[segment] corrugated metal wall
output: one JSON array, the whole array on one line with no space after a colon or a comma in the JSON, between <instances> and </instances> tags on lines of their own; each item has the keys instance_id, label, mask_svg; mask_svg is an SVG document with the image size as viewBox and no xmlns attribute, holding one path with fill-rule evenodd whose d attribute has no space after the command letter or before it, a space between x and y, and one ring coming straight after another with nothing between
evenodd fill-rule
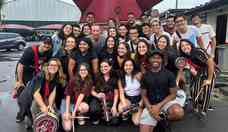
<instances>
[{"instance_id":1,"label":"corrugated metal wall","mask_svg":"<svg viewBox=\"0 0 228 132\"><path fill-rule=\"evenodd\" d=\"M5 20L22 20L43 21L76 21L80 19L80 16L81 14L77 6L66 3L59 0L17 0L6 3L3 7L2 12L2 15L5 17L1 17Z\"/></svg>"}]
</instances>

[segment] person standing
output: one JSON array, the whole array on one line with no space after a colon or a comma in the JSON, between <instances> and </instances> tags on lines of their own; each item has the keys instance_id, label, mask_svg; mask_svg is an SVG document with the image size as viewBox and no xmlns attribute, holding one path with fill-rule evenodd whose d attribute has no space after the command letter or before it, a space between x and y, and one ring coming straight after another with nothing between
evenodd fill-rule
<instances>
[{"instance_id":1,"label":"person standing","mask_svg":"<svg viewBox=\"0 0 228 132\"><path fill-rule=\"evenodd\" d=\"M216 41L216 35L211 25L207 24L203 24L201 19L199 15L197 14L196 14L192 16L192 24L196 26L198 29L202 37L203 43L203 48L206 49L207 53L213 57L213 58L215 57Z\"/></svg>"}]
</instances>

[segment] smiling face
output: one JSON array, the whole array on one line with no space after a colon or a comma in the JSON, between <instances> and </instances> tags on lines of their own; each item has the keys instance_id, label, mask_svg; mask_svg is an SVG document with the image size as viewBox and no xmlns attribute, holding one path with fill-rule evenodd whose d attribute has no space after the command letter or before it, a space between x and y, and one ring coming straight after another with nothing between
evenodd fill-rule
<instances>
[{"instance_id":1,"label":"smiling face","mask_svg":"<svg viewBox=\"0 0 228 132\"><path fill-rule=\"evenodd\" d=\"M73 27L73 33L75 37L78 37L80 35L81 29L78 27Z\"/></svg>"},{"instance_id":2,"label":"smiling face","mask_svg":"<svg viewBox=\"0 0 228 132\"><path fill-rule=\"evenodd\" d=\"M139 55L143 55L142 56L146 54L148 50L148 48L146 44L147 43L142 42L141 40L138 44L137 48L138 50Z\"/></svg>"},{"instance_id":3,"label":"smiling face","mask_svg":"<svg viewBox=\"0 0 228 132\"><path fill-rule=\"evenodd\" d=\"M85 65L80 65L79 72L80 77L82 78L86 78L88 75L88 70Z\"/></svg>"},{"instance_id":4,"label":"smiling face","mask_svg":"<svg viewBox=\"0 0 228 132\"><path fill-rule=\"evenodd\" d=\"M126 36L128 31L126 26L121 26L118 28L118 32L121 37L125 37Z\"/></svg>"},{"instance_id":5,"label":"smiling face","mask_svg":"<svg viewBox=\"0 0 228 132\"><path fill-rule=\"evenodd\" d=\"M124 65L124 71L128 74L130 75L133 71L134 68L133 63L131 60L129 60L125 62Z\"/></svg>"},{"instance_id":6,"label":"smiling face","mask_svg":"<svg viewBox=\"0 0 228 132\"><path fill-rule=\"evenodd\" d=\"M115 29L114 28L110 28L108 32L110 32L108 34L110 35L108 36L116 37L117 35L117 33Z\"/></svg>"},{"instance_id":7,"label":"smiling face","mask_svg":"<svg viewBox=\"0 0 228 132\"><path fill-rule=\"evenodd\" d=\"M103 75L109 74L111 70L111 65L110 67L109 63L105 62L101 62L100 66L100 70Z\"/></svg>"},{"instance_id":8,"label":"smiling face","mask_svg":"<svg viewBox=\"0 0 228 132\"><path fill-rule=\"evenodd\" d=\"M49 62L48 67L48 72L51 74L56 74L59 68L57 61L53 60Z\"/></svg>"},{"instance_id":9,"label":"smiling face","mask_svg":"<svg viewBox=\"0 0 228 132\"><path fill-rule=\"evenodd\" d=\"M129 36L131 41L134 41L138 39L139 35L138 30L136 29L130 29L129 32Z\"/></svg>"},{"instance_id":10,"label":"smiling face","mask_svg":"<svg viewBox=\"0 0 228 132\"><path fill-rule=\"evenodd\" d=\"M89 47L89 45L84 41L80 41L79 45L79 49L81 53L84 53L88 51Z\"/></svg>"},{"instance_id":11,"label":"smiling face","mask_svg":"<svg viewBox=\"0 0 228 132\"><path fill-rule=\"evenodd\" d=\"M167 40L163 37L161 37L158 41L158 48L161 50L165 49L167 46Z\"/></svg>"},{"instance_id":12,"label":"smiling face","mask_svg":"<svg viewBox=\"0 0 228 132\"><path fill-rule=\"evenodd\" d=\"M114 48L115 44L115 41L113 37L109 37L107 40L107 48L111 49Z\"/></svg>"},{"instance_id":13,"label":"smiling face","mask_svg":"<svg viewBox=\"0 0 228 132\"><path fill-rule=\"evenodd\" d=\"M72 33L73 29L71 25L66 25L63 29L64 35L67 36L68 36Z\"/></svg>"},{"instance_id":14,"label":"smiling face","mask_svg":"<svg viewBox=\"0 0 228 132\"><path fill-rule=\"evenodd\" d=\"M84 26L83 29L83 31L82 32L86 35L90 35L91 34L91 30L90 26L86 25L88 26Z\"/></svg>"},{"instance_id":15,"label":"smiling face","mask_svg":"<svg viewBox=\"0 0 228 132\"><path fill-rule=\"evenodd\" d=\"M161 67L162 63L162 58L159 54L155 54L149 58L149 63L150 63L152 68L157 69Z\"/></svg>"},{"instance_id":16,"label":"smiling face","mask_svg":"<svg viewBox=\"0 0 228 132\"><path fill-rule=\"evenodd\" d=\"M160 25L159 21L154 20L153 22L152 20L151 27L153 32L155 33L159 33L161 29L161 25Z\"/></svg>"},{"instance_id":17,"label":"smiling face","mask_svg":"<svg viewBox=\"0 0 228 132\"><path fill-rule=\"evenodd\" d=\"M127 54L127 49L125 45L126 44L120 43L117 49L117 52L119 56L123 56Z\"/></svg>"},{"instance_id":18,"label":"smiling face","mask_svg":"<svg viewBox=\"0 0 228 132\"><path fill-rule=\"evenodd\" d=\"M190 54L192 49L191 44L185 41L181 41L180 45L181 47L181 51L184 53L189 55Z\"/></svg>"},{"instance_id":19,"label":"smiling face","mask_svg":"<svg viewBox=\"0 0 228 132\"><path fill-rule=\"evenodd\" d=\"M180 16L176 18L175 23L176 27L178 31L184 31L187 27L187 21L184 17Z\"/></svg>"},{"instance_id":20,"label":"smiling face","mask_svg":"<svg viewBox=\"0 0 228 132\"><path fill-rule=\"evenodd\" d=\"M65 49L67 50L71 50L75 48L76 47L76 43L74 38L72 37L68 37L66 41L66 44Z\"/></svg>"}]
</instances>

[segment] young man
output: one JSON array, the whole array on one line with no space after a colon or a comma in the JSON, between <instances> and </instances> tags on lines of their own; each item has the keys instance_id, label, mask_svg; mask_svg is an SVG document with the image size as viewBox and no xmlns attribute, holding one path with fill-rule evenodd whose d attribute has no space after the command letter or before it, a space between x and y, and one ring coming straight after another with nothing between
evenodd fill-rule
<instances>
[{"instance_id":1,"label":"young man","mask_svg":"<svg viewBox=\"0 0 228 132\"><path fill-rule=\"evenodd\" d=\"M197 14L192 16L192 24L197 27L202 37L203 43L203 48L206 49L207 53L213 57L213 59L215 55L216 43L216 35L211 25L206 24L202 24L202 21L199 15Z\"/></svg>"},{"instance_id":2,"label":"young man","mask_svg":"<svg viewBox=\"0 0 228 132\"><path fill-rule=\"evenodd\" d=\"M46 62L52 57L52 42L51 37L46 37L43 42L39 45L31 46L33 47L28 47L24 52L17 65L16 74L16 85L12 92L12 96L16 96L17 93L19 88L25 87L28 82L41 70L41 66ZM24 120L25 112L24 110L23 112L23 108L19 108L19 111L16 118L16 122L20 122Z\"/></svg>"},{"instance_id":3,"label":"young man","mask_svg":"<svg viewBox=\"0 0 228 132\"><path fill-rule=\"evenodd\" d=\"M186 17L183 15L179 15L174 18L174 19L176 27L176 31L173 35L173 43L175 47L175 48L179 49L179 43L180 39L187 39L191 41L194 45L194 47L199 47L203 48L203 44L202 37L198 30L195 26L190 26L188 25Z\"/></svg>"},{"instance_id":4,"label":"young man","mask_svg":"<svg viewBox=\"0 0 228 132\"><path fill-rule=\"evenodd\" d=\"M136 53L136 50L139 39L139 31L137 27L135 25L133 28L132 26L129 30L129 37L130 41L129 39L128 44L130 48L130 52L132 53Z\"/></svg>"},{"instance_id":5,"label":"young man","mask_svg":"<svg viewBox=\"0 0 228 132\"><path fill-rule=\"evenodd\" d=\"M162 35L166 35L169 39L169 41L171 41L171 37L170 34L164 31L163 30L161 24L161 22L157 19L155 19L151 21L151 30L153 33L150 38L150 45L151 43L154 47L155 46L157 45L158 38Z\"/></svg>"},{"instance_id":6,"label":"young man","mask_svg":"<svg viewBox=\"0 0 228 132\"><path fill-rule=\"evenodd\" d=\"M80 36L81 32L81 28L79 24L75 24L71 26L73 26L73 34L75 38L81 37Z\"/></svg>"},{"instance_id":7,"label":"young man","mask_svg":"<svg viewBox=\"0 0 228 132\"><path fill-rule=\"evenodd\" d=\"M166 26L165 31L169 33L171 37L176 31L174 19L174 17L175 16L171 15L169 17L168 15L166 22Z\"/></svg>"},{"instance_id":8,"label":"young man","mask_svg":"<svg viewBox=\"0 0 228 132\"><path fill-rule=\"evenodd\" d=\"M175 76L169 71L167 70L163 67L164 59L164 55L158 50L154 50L149 56L148 60L149 58L150 67L143 76L143 78L141 82L142 88L142 98L146 107L144 109L140 119L140 132L153 132L154 127L158 124L156 123L161 120L160 113L162 112L168 114L167 118L170 120L181 120L184 114L184 110L183 109L178 102L174 100L176 96L177 89Z\"/></svg>"},{"instance_id":9,"label":"young man","mask_svg":"<svg viewBox=\"0 0 228 132\"><path fill-rule=\"evenodd\" d=\"M103 36L102 35L101 27L99 25L95 24L94 23L91 27L91 38L93 42L93 48L95 49L96 53L96 54L100 53L100 52L104 46L105 44L105 37Z\"/></svg>"},{"instance_id":10,"label":"young man","mask_svg":"<svg viewBox=\"0 0 228 132\"><path fill-rule=\"evenodd\" d=\"M86 18L86 24L87 22L90 26L94 24L95 22L95 14L92 12L88 12Z\"/></svg>"}]
</instances>

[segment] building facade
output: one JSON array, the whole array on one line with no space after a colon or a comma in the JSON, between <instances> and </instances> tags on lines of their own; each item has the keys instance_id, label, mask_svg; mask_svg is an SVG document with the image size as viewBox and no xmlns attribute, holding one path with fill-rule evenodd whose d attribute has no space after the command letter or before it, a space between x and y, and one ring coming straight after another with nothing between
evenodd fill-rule
<instances>
[{"instance_id":1,"label":"building facade","mask_svg":"<svg viewBox=\"0 0 228 132\"><path fill-rule=\"evenodd\" d=\"M76 5L67 3L60 0L10 0L5 3L1 12L2 16L1 17L4 23L11 23L24 24L36 27L36 26L40 26L50 24L62 23L69 22L74 22L79 20L81 15L80 11Z\"/></svg>"}]
</instances>

